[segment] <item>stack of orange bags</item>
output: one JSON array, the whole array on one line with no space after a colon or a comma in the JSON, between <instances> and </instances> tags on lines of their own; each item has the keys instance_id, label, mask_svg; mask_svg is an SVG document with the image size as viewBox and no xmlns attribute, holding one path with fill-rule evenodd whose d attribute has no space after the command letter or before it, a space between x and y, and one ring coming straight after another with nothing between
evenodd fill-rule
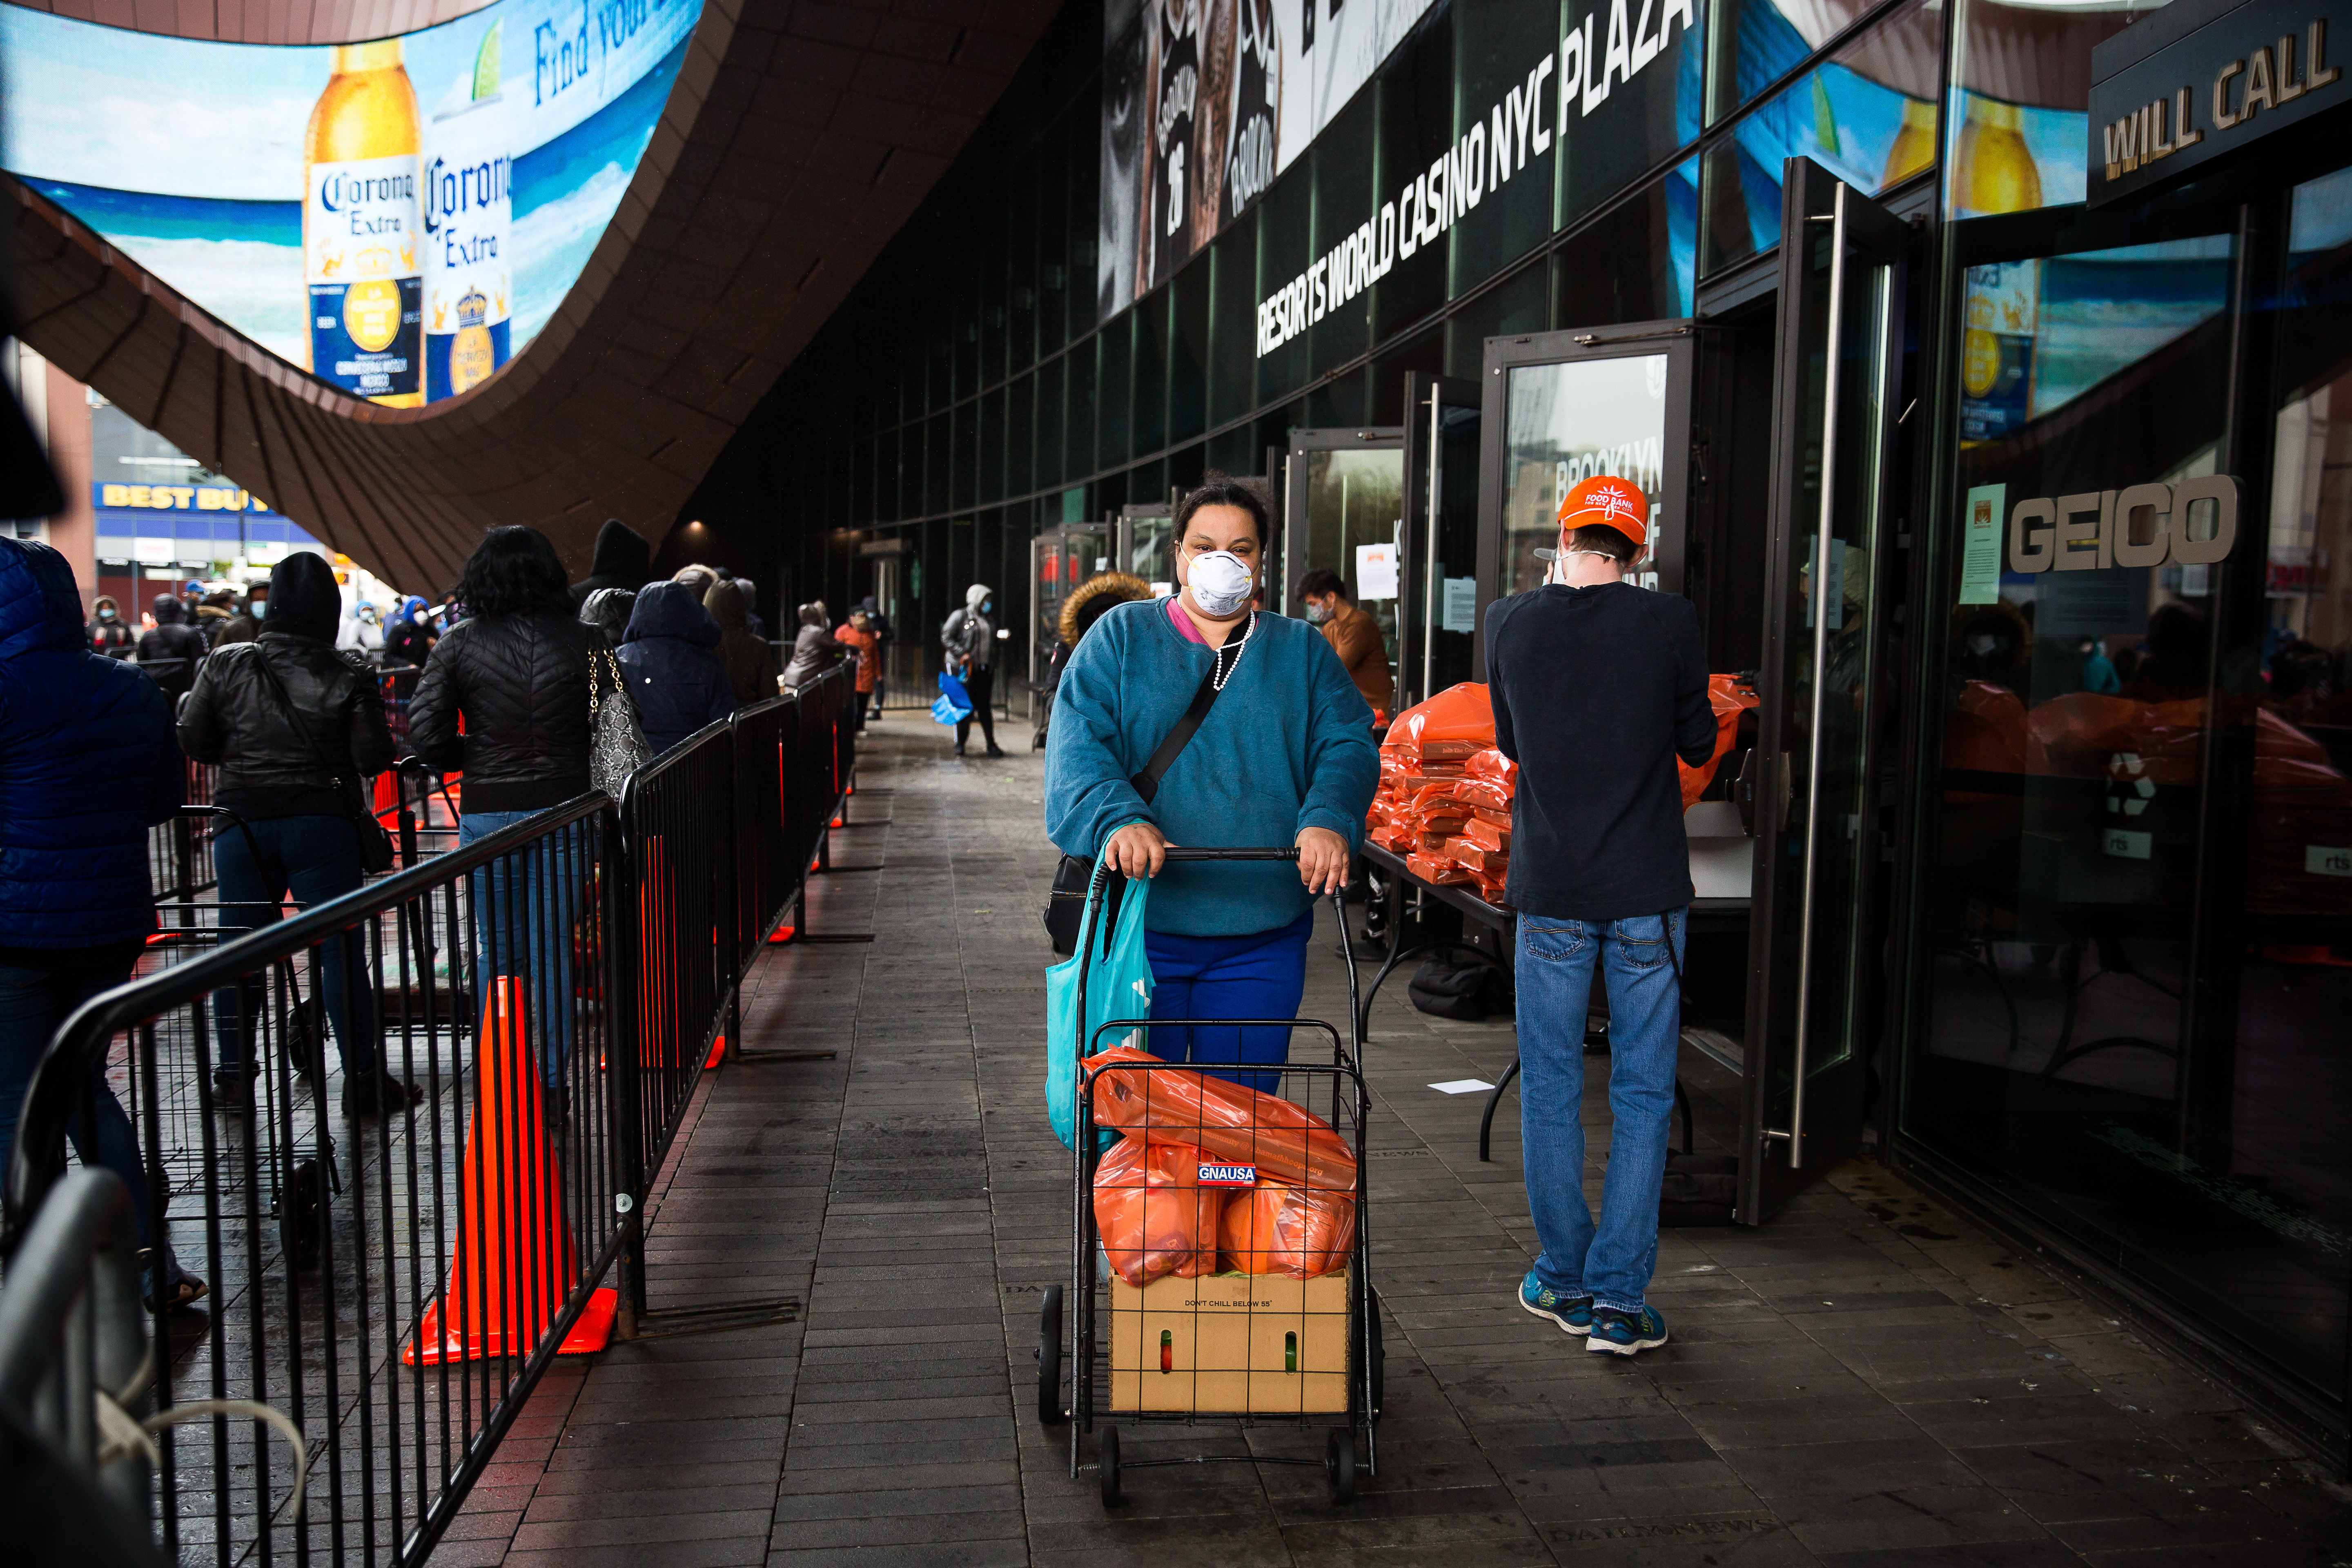
<instances>
[{"instance_id":1,"label":"stack of orange bags","mask_svg":"<svg viewBox=\"0 0 2352 1568\"><path fill-rule=\"evenodd\" d=\"M1488 902L1500 902L1507 868L1515 764L1496 749L1493 717L1486 686L1464 682L1400 713L1382 744L1381 783L1367 817L1368 840L1404 858L1412 876L1432 885L1469 887Z\"/></svg>"}]
</instances>

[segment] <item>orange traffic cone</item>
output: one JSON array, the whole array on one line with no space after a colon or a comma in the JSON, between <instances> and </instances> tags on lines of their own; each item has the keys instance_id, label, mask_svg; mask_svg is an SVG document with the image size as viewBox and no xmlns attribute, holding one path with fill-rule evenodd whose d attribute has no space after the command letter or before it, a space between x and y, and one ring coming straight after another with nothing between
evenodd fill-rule
<instances>
[{"instance_id":1,"label":"orange traffic cone","mask_svg":"<svg viewBox=\"0 0 2352 1568\"><path fill-rule=\"evenodd\" d=\"M444 1297L429 1305L403 1360L412 1366L529 1354L555 1319L579 1268L562 1206L559 1173L546 1132L541 1085L527 1048L523 982L519 976L496 977L485 1004L477 1049L478 1092L460 1171L461 1222L455 1256ZM567 1355L604 1350L612 1336L618 1303L616 1289L599 1289L559 1350Z\"/></svg>"}]
</instances>

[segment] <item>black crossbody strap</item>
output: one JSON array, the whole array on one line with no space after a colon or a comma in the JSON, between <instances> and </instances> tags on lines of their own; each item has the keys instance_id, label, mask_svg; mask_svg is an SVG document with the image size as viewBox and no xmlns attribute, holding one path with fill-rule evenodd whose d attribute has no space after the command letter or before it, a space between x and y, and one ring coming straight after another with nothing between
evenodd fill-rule
<instances>
[{"instance_id":1,"label":"black crossbody strap","mask_svg":"<svg viewBox=\"0 0 2352 1568\"><path fill-rule=\"evenodd\" d=\"M1147 805L1154 800L1159 784L1200 728L1219 693L1216 666L1213 658L1211 670L1202 682L1185 713L1165 737L1143 770L1133 777L1131 784Z\"/></svg>"}]
</instances>

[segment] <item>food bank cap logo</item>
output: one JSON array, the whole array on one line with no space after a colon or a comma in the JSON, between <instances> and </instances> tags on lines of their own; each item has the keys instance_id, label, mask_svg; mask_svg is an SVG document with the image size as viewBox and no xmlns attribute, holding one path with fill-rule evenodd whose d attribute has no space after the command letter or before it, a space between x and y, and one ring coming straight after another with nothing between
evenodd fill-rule
<instances>
[{"instance_id":1,"label":"food bank cap logo","mask_svg":"<svg viewBox=\"0 0 2352 1568\"><path fill-rule=\"evenodd\" d=\"M1634 515L1634 504L1629 493L1620 486L1609 485L1597 488L1587 493L1585 511L1597 511L1606 520L1613 521Z\"/></svg>"}]
</instances>

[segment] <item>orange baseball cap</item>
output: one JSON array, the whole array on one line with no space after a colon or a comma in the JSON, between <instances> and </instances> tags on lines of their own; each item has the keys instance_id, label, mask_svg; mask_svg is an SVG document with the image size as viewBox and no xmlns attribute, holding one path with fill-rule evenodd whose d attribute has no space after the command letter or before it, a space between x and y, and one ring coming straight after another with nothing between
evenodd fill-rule
<instances>
[{"instance_id":1,"label":"orange baseball cap","mask_svg":"<svg viewBox=\"0 0 2352 1568\"><path fill-rule=\"evenodd\" d=\"M1647 503L1641 488L1633 481L1611 475L1597 475L1580 481L1566 492L1557 517L1560 527L1570 530L1591 526L1607 526L1625 534L1639 551L1646 542Z\"/></svg>"}]
</instances>

